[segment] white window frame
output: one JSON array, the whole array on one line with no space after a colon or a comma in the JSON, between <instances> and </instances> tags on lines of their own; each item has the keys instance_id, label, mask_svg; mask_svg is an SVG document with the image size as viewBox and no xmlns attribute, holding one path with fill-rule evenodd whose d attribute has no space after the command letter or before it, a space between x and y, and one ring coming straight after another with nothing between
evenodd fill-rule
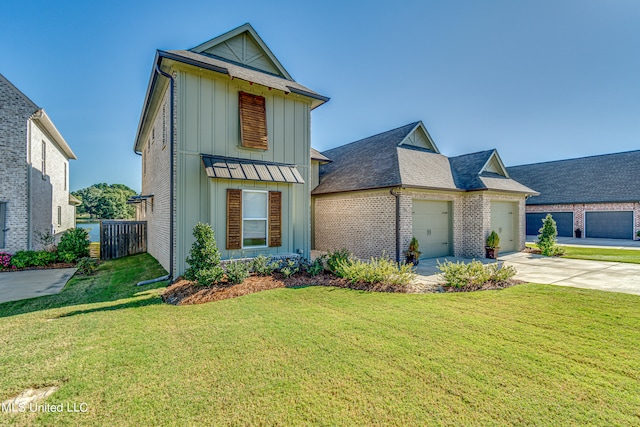
<instances>
[{"instance_id":1,"label":"white window frame","mask_svg":"<svg viewBox=\"0 0 640 427\"><path fill-rule=\"evenodd\" d=\"M269 210L269 191L265 190L242 190L242 234L241 239L242 245L242 249L259 249L268 248L269 236L269 226L268 222ZM245 192L250 193L264 193L267 195L266 200L266 210L267 216L264 218L245 218L245 203L244 194ZM264 220L265 224L265 245L257 246L244 246L244 238L245 232L244 230L245 220L261 221Z\"/></svg>"}]
</instances>

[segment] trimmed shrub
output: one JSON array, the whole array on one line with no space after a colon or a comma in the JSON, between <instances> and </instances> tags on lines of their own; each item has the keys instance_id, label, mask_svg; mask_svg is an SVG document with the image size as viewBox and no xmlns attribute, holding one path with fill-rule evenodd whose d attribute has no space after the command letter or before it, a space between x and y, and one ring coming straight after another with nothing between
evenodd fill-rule
<instances>
[{"instance_id":1,"label":"trimmed shrub","mask_svg":"<svg viewBox=\"0 0 640 427\"><path fill-rule=\"evenodd\" d=\"M547 214L543 221L543 226L539 230L539 234L536 243L538 247L541 251L541 254L547 256L552 256L557 254L557 228L555 220L552 218L551 214Z\"/></svg>"},{"instance_id":2,"label":"trimmed shrub","mask_svg":"<svg viewBox=\"0 0 640 427\"><path fill-rule=\"evenodd\" d=\"M492 230L486 240L486 246L489 248L495 249L499 247L500 238L498 234L494 231L496 230Z\"/></svg>"},{"instance_id":3,"label":"trimmed shrub","mask_svg":"<svg viewBox=\"0 0 640 427\"><path fill-rule=\"evenodd\" d=\"M478 261L471 261L470 263L445 261L444 263L438 262L438 269L442 272L441 276L445 283L445 286L450 286L458 288L468 287L473 288L479 288L490 281L496 283L505 281L516 275L516 269L511 266L500 266L496 263L485 265Z\"/></svg>"},{"instance_id":4,"label":"trimmed shrub","mask_svg":"<svg viewBox=\"0 0 640 427\"><path fill-rule=\"evenodd\" d=\"M214 236L214 232L209 224L199 223L194 227L193 234L196 240L192 245L189 255L185 261L191 266L185 272L185 279L196 282L200 285L205 286L218 283L224 275L224 271L220 265L220 256Z\"/></svg>"},{"instance_id":5,"label":"trimmed shrub","mask_svg":"<svg viewBox=\"0 0 640 427\"><path fill-rule=\"evenodd\" d=\"M89 257L85 257L78 259L76 266L80 274L87 275L91 275L95 273L98 267L99 263L96 259Z\"/></svg>"},{"instance_id":6,"label":"trimmed shrub","mask_svg":"<svg viewBox=\"0 0 640 427\"><path fill-rule=\"evenodd\" d=\"M90 243L88 231L82 228L76 228L74 229L69 229L64 231L57 249L58 259L64 262L73 262L80 258L89 256L89 247Z\"/></svg>"},{"instance_id":7,"label":"trimmed shrub","mask_svg":"<svg viewBox=\"0 0 640 427\"><path fill-rule=\"evenodd\" d=\"M287 260L281 264L280 268L280 272L287 278L291 277L291 276L300 271L300 266L298 261L291 259Z\"/></svg>"},{"instance_id":8,"label":"trimmed shrub","mask_svg":"<svg viewBox=\"0 0 640 427\"><path fill-rule=\"evenodd\" d=\"M268 276L272 274L273 270L272 263L269 262L269 258L263 255L259 255L252 260L251 264L251 268L250 268L252 272L259 276Z\"/></svg>"},{"instance_id":9,"label":"trimmed shrub","mask_svg":"<svg viewBox=\"0 0 640 427\"><path fill-rule=\"evenodd\" d=\"M338 269L342 272L343 276L353 284L360 282L372 284L377 283L407 287L415 277L411 264L399 264L386 258L372 258L369 262L365 262L358 260L339 260ZM396 289L398 292L402 289Z\"/></svg>"},{"instance_id":10,"label":"trimmed shrub","mask_svg":"<svg viewBox=\"0 0 640 427\"><path fill-rule=\"evenodd\" d=\"M15 266L11 264L12 255L8 253L2 252L0 252L0 270L11 269L15 269L16 267Z\"/></svg>"},{"instance_id":11,"label":"trimmed shrub","mask_svg":"<svg viewBox=\"0 0 640 427\"><path fill-rule=\"evenodd\" d=\"M226 270L227 280L232 284L239 284L243 282L249 275L249 270L247 264L241 261L232 261L226 264Z\"/></svg>"}]
</instances>

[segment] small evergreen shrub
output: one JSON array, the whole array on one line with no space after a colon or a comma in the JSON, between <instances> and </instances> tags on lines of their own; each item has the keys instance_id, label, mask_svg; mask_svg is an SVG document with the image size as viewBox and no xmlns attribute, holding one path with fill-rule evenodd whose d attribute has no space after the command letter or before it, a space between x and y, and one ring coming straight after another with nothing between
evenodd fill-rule
<instances>
[{"instance_id":1,"label":"small evergreen shrub","mask_svg":"<svg viewBox=\"0 0 640 427\"><path fill-rule=\"evenodd\" d=\"M409 285L416 275L413 271L411 264L399 264L386 258L372 258L369 262L365 262L358 260L340 260L338 268L342 273L344 278L348 279L352 284L360 282L372 284L379 283L401 286L405 286Z\"/></svg>"},{"instance_id":2,"label":"small evergreen shrub","mask_svg":"<svg viewBox=\"0 0 640 427\"><path fill-rule=\"evenodd\" d=\"M259 255L252 260L251 265L251 271L259 276L270 276L273 272L273 268L272 264L269 260L269 258L263 255Z\"/></svg>"},{"instance_id":3,"label":"small evergreen shrub","mask_svg":"<svg viewBox=\"0 0 640 427\"><path fill-rule=\"evenodd\" d=\"M490 234L487 238L486 241L486 245L488 248L495 249L499 247L500 238L498 234L494 231L496 230L492 230Z\"/></svg>"},{"instance_id":4,"label":"small evergreen shrub","mask_svg":"<svg viewBox=\"0 0 640 427\"><path fill-rule=\"evenodd\" d=\"M8 253L2 252L0 252L0 270L11 269L15 269L16 267L11 263L12 255Z\"/></svg>"},{"instance_id":5,"label":"small evergreen shrub","mask_svg":"<svg viewBox=\"0 0 640 427\"><path fill-rule=\"evenodd\" d=\"M326 256L327 264L328 267L331 272L340 277L344 277L343 272L344 267L350 265L352 261L351 259L352 257L351 253L346 249L332 251L334 252L329 251Z\"/></svg>"},{"instance_id":6,"label":"small evergreen shrub","mask_svg":"<svg viewBox=\"0 0 640 427\"><path fill-rule=\"evenodd\" d=\"M536 243L541 252L542 255L547 256L552 256L557 254L557 229L555 220L553 220L551 214L547 214L543 221L543 226L539 229L539 233Z\"/></svg>"},{"instance_id":7,"label":"small evergreen shrub","mask_svg":"<svg viewBox=\"0 0 640 427\"><path fill-rule=\"evenodd\" d=\"M232 284L238 284L242 283L245 279L249 277L249 270L247 264L241 261L232 261L226 264L226 270L227 280Z\"/></svg>"},{"instance_id":8,"label":"small evergreen shrub","mask_svg":"<svg viewBox=\"0 0 640 427\"><path fill-rule=\"evenodd\" d=\"M199 223L194 227L193 234L196 240L192 245L189 255L185 261L191 266L185 272L185 279L196 282L200 285L205 286L218 283L224 275L224 271L220 265L220 254L214 236L214 232L209 224Z\"/></svg>"},{"instance_id":9,"label":"small evergreen shrub","mask_svg":"<svg viewBox=\"0 0 640 427\"><path fill-rule=\"evenodd\" d=\"M96 259L89 257L83 257L77 260L76 267L81 274L86 275L91 275L95 273L98 267L99 263Z\"/></svg>"},{"instance_id":10,"label":"small evergreen shrub","mask_svg":"<svg viewBox=\"0 0 640 427\"><path fill-rule=\"evenodd\" d=\"M80 258L89 256L89 249L90 243L88 231L86 229L78 228L70 229L64 231L57 249L58 257L62 262L73 262Z\"/></svg>"},{"instance_id":11,"label":"small evergreen shrub","mask_svg":"<svg viewBox=\"0 0 640 427\"><path fill-rule=\"evenodd\" d=\"M479 261L472 261L468 263L446 261L443 263L438 262L438 269L442 272L441 276L445 283L445 286L450 286L458 288L469 287L474 288L478 288L489 282L503 282L513 277L516 273L516 269L511 266L500 266L496 263L484 265Z\"/></svg>"}]
</instances>

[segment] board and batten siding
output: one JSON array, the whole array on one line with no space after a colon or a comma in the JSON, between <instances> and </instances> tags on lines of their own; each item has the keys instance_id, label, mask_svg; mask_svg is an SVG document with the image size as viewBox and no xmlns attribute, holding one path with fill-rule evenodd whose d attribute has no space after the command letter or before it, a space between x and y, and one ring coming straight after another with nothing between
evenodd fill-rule
<instances>
[{"instance_id":1,"label":"board and batten siding","mask_svg":"<svg viewBox=\"0 0 640 427\"><path fill-rule=\"evenodd\" d=\"M214 229L217 245L223 259L302 251L304 257L309 257L310 243L310 104L305 98L295 94L286 95L278 90L272 90L213 72L195 70L177 64L177 101L176 134L177 138L176 239L176 272L181 275L187 267L185 260L193 241L192 229L198 221L210 223ZM274 248L226 251L226 188L247 189L256 189L282 192L282 246ZM293 184L214 179L208 178L202 165L201 154L213 155L281 163L295 164L306 184ZM243 148L240 139L239 95L241 91L265 97L268 138L268 150Z\"/></svg>"}]
</instances>

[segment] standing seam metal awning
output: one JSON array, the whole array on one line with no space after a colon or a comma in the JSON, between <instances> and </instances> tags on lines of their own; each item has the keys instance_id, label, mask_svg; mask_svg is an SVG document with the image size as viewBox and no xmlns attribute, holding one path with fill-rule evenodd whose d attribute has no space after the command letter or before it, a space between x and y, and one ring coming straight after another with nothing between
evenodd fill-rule
<instances>
[{"instance_id":1,"label":"standing seam metal awning","mask_svg":"<svg viewBox=\"0 0 640 427\"><path fill-rule=\"evenodd\" d=\"M215 156L202 155L201 158L206 172L209 178L217 178L247 180L274 182L280 182L304 184L304 180L295 165L290 165L243 159Z\"/></svg>"}]
</instances>

